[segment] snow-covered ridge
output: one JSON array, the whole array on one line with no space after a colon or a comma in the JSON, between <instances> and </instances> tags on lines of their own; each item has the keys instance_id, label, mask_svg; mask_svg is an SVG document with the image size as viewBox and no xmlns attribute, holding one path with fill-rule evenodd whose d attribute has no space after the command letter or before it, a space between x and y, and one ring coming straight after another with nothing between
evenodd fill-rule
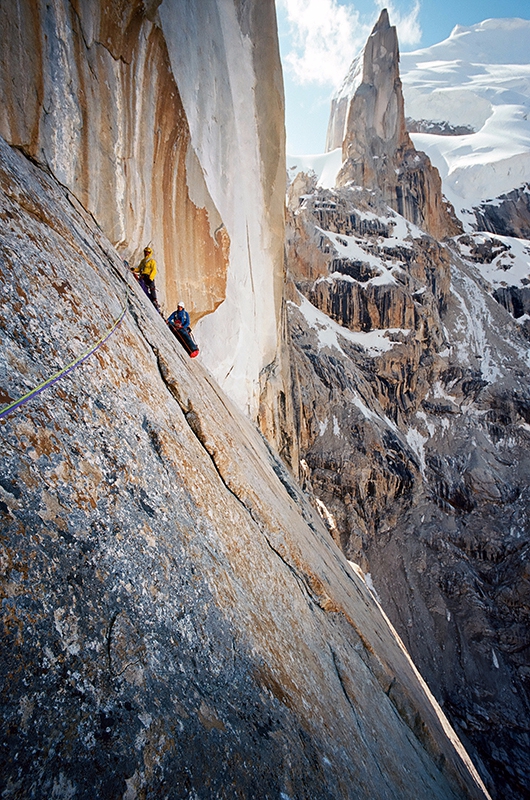
<instances>
[{"instance_id":1,"label":"snow-covered ridge","mask_svg":"<svg viewBox=\"0 0 530 800\"><path fill-rule=\"evenodd\" d=\"M311 155L287 155L286 159L288 179L292 181L299 172L304 172L309 174L314 173L317 177L318 185L325 189L330 189L335 186L338 173L342 165L342 148L339 147L327 153Z\"/></svg>"},{"instance_id":2,"label":"snow-covered ridge","mask_svg":"<svg viewBox=\"0 0 530 800\"><path fill-rule=\"evenodd\" d=\"M530 20L516 19L490 19L470 27L457 26L446 40L429 48L402 54L400 66L407 116L417 119L448 123L454 126L469 126L477 132L458 136L417 133L410 134L416 147L426 152L441 174L445 193L461 217L463 208L477 205L484 199L494 197L519 187L530 179Z\"/></svg>"},{"instance_id":3,"label":"snow-covered ridge","mask_svg":"<svg viewBox=\"0 0 530 800\"><path fill-rule=\"evenodd\" d=\"M528 45L528 37L530 29L530 20L519 18L497 18L485 20L471 26L456 25L448 38L432 46L409 53L401 52L402 71L404 67L404 60L411 58L419 62L433 61L464 60L477 63L504 64L514 64L527 65L529 60Z\"/></svg>"}]
</instances>

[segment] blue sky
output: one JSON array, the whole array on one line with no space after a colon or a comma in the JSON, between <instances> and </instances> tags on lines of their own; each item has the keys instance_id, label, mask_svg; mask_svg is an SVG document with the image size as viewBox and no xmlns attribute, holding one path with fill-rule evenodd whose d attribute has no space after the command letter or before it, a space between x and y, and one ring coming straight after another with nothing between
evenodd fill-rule
<instances>
[{"instance_id":1,"label":"blue sky","mask_svg":"<svg viewBox=\"0 0 530 800\"><path fill-rule=\"evenodd\" d=\"M293 155L320 153L324 151L331 96L344 77L352 60L362 47L382 8L386 7L389 11L391 23L397 25L401 51L405 52L428 46L447 38L456 24L468 26L488 18L515 17L530 19L530 0L392 0L388 2L381 0L276 0L281 52L283 63L286 103L287 151Z\"/></svg>"}]
</instances>

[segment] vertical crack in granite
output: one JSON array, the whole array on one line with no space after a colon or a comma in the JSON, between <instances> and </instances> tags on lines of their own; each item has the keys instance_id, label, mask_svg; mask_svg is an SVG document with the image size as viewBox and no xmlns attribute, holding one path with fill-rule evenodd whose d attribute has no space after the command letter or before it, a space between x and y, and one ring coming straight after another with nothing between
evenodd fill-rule
<instances>
[{"instance_id":1,"label":"vertical crack in granite","mask_svg":"<svg viewBox=\"0 0 530 800\"><path fill-rule=\"evenodd\" d=\"M337 654L330 646L330 651L333 663L341 689L352 711L359 734L366 747L366 739L362 724L359 715L359 710L355 701L355 695L353 691L351 678L345 673ZM382 779L386 782L385 777L376 758L372 762L381 775Z\"/></svg>"}]
</instances>

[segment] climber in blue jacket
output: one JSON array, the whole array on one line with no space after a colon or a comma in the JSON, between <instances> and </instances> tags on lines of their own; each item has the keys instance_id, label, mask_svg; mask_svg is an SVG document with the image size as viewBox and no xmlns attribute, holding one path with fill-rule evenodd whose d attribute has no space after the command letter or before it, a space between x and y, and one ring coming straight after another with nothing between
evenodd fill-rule
<instances>
[{"instance_id":1,"label":"climber in blue jacket","mask_svg":"<svg viewBox=\"0 0 530 800\"><path fill-rule=\"evenodd\" d=\"M193 338L190 326L190 318L188 313L185 309L183 303L179 303L176 311L171 314L167 320L168 325L176 337L186 350L191 358L195 358L199 354L199 350L198 346Z\"/></svg>"},{"instance_id":2,"label":"climber in blue jacket","mask_svg":"<svg viewBox=\"0 0 530 800\"><path fill-rule=\"evenodd\" d=\"M186 311L183 303L179 303L176 310L170 315L167 321L169 325L172 325L179 329L187 330L190 326L190 318L188 312Z\"/></svg>"}]
</instances>

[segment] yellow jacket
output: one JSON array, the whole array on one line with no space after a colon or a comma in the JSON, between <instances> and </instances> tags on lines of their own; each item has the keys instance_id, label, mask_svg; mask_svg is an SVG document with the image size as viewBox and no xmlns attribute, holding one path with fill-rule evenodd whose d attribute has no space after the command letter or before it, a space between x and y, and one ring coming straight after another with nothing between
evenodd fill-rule
<instances>
[{"instance_id":1,"label":"yellow jacket","mask_svg":"<svg viewBox=\"0 0 530 800\"><path fill-rule=\"evenodd\" d=\"M157 268L155 259L150 256L143 258L139 265L134 270L134 272L145 276L153 281L157 273Z\"/></svg>"}]
</instances>

